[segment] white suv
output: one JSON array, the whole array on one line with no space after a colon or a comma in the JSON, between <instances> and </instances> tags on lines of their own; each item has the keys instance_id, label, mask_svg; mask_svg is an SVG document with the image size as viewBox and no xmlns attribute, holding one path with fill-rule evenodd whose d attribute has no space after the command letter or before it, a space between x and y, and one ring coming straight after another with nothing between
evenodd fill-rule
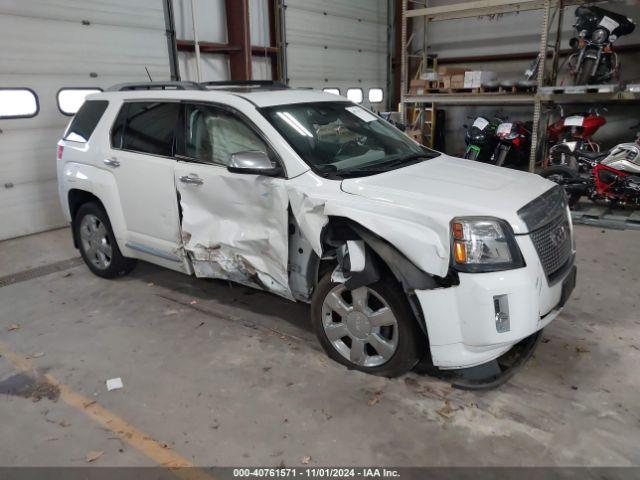
<instances>
[{"instance_id":1,"label":"white suv","mask_svg":"<svg viewBox=\"0 0 640 480\"><path fill-rule=\"evenodd\" d=\"M525 345L520 360L530 354L542 328L555 318L575 285L574 248L570 215L561 188L539 176L455 158L425 148L371 112L336 95L259 83L239 86L185 83L125 84L88 98L58 144L59 200L73 228L74 240L90 270L107 279L130 272L137 258L197 277L226 279L310 304L312 324L329 357L351 368L391 377L411 370L420 361L437 372L454 371L471 385L496 381L513 365L514 345Z\"/></svg>"}]
</instances>

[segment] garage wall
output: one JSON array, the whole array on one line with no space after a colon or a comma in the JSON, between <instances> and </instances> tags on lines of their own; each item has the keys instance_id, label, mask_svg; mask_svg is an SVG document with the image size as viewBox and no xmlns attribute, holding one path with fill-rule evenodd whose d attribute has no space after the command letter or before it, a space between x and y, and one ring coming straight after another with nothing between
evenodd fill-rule
<instances>
[{"instance_id":1,"label":"garage wall","mask_svg":"<svg viewBox=\"0 0 640 480\"><path fill-rule=\"evenodd\" d=\"M226 9L224 0L194 0L195 11L196 9L198 36L200 42L228 43L228 38L226 20ZM250 32L252 46L269 46L269 31L268 2L273 0L249 0ZM203 81L219 81L230 80L230 74L228 56L219 54L201 53L201 73ZM194 40L194 36L191 9L191 0L173 0L177 39ZM178 52L181 79L197 81L195 52ZM254 56L252 62L253 79L271 79L271 61L267 58L260 58Z\"/></svg>"},{"instance_id":2,"label":"garage wall","mask_svg":"<svg viewBox=\"0 0 640 480\"><path fill-rule=\"evenodd\" d=\"M27 87L35 91L39 99L40 113L32 119L0 120L0 240L38 232L64 225L57 194L56 167L56 144L70 118L59 112L56 97L59 89L65 87L99 87L104 89L116 83L147 79L145 65L155 80L168 80L170 75L165 23L162 0L29 0L0 0L0 87Z\"/></svg>"},{"instance_id":3,"label":"garage wall","mask_svg":"<svg viewBox=\"0 0 640 480\"><path fill-rule=\"evenodd\" d=\"M287 0L285 18L287 69L288 79L292 86L320 88L330 87L337 88L345 95L348 88L354 87L363 89L366 104L368 89L373 88L382 88L387 98L387 60L388 50L387 27L387 0L352 0L348 1L330 0ZM385 109L381 104L375 109Z\"/></svg>"},{"instance_id":4,"label":"garage wall","mask_svg":"<svg viewBox=\"0 0 640 480\"><path fill-rule=\"evenodd\" d=\"M538 52L539 46L542 10L474 18L429 23L428 36L429 52L437 53L442 58L460 57L529 52ZM462 125L468 122L467 116L481 115L490 116L496 113L518 120L528 120L532 118L533 107L457 107L447 106L446 138L448 154L461 154L464 150L464 129ZM633 133L628 129L640 120L639 115L629 115L629 106L608 106L609 112L605 113L608 124L599 131L596 138L607 148L621 142L633 139ZM520 79L531 60L517 60L486 63L448 64L473 69L483 69L496 71L501 79ZM640 52L620 54L623 81L640 80ZM640 25L640 5L633 1L612 3L602 7L631 17ZM566 7L562 30L562 48L567 50L569 39L574 37L575 7ZM422 19L414 21L415 40L411 47L416 52L422 48ZM640 27L634 33L618 40L616 46L640 44ZM584 106L566 107L566 113L582 111L589 108ZM429 0L429 6L437 6L449 3L445 0ZM551 41L555 40L555 23L552 29Z\"/></svg>"}]
</instances>

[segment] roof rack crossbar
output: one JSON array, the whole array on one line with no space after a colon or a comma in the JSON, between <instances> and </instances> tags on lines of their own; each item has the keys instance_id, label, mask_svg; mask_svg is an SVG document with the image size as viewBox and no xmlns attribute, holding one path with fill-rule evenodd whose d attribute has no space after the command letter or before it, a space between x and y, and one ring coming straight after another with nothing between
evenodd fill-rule
<instances>
[{"instance_id":1,"label":"roof rack crossbar","mask_svg":"<svg viewBox=\"0 0 640 480\"><path fill-rule=\"evenodd\" d=\"M229 81L211 81L203 82L199 85L202 85L208 87L274 87L278 88L289 89L289 86L281 82L269 80L241 80L235 81L231 80Z\"/></svg>"},{"instance_id":2,"label":"roof rack crossbar","mask_svg":"<svg viewBox=\"0 0 640 480\"><path fill-rule=\"evenodd\" d=\"M119 84L111 87L106 91L123 91L146 90L206 90L206 87L198 83L189 81L172 81L164 82L156 81L154 82L135 82Z\"/></svg>"}]
</instances>

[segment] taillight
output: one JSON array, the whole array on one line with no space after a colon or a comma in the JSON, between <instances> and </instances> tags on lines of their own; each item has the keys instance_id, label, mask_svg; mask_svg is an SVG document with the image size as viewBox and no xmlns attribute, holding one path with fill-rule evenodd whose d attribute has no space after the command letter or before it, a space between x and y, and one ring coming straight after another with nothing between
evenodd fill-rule
<instances>
[{"instance_id":1,"label":"taillight","mask_svg":"<svg viewBox=\"0 0 640 480\"><path fill-rule=\"evenodd\" d=\"M61 160L63 155L64 147L63 145L58 145L57 148L57 159L60 160Z\"/></svg>"}]
</instances>

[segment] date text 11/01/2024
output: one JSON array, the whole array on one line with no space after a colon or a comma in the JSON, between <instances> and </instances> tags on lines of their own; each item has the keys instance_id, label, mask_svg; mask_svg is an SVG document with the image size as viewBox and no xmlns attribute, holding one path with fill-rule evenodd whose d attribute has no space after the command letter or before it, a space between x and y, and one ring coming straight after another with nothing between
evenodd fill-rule
<instances>
[{"instance_id":1,"label":"date text 11/01/2024","mask_svg":"<svg viewBox=\"0 0 640 480\"><path fill-rule=\"evenodd\" d=\"M384 468L343 468L320 467L316 468L246 468L234 469L233 474L233 478L308 478L312 479L319 478L366 478L371 479L394 478L399 478L400 474L397 470Z\"/></svg>"}]
</instances>

